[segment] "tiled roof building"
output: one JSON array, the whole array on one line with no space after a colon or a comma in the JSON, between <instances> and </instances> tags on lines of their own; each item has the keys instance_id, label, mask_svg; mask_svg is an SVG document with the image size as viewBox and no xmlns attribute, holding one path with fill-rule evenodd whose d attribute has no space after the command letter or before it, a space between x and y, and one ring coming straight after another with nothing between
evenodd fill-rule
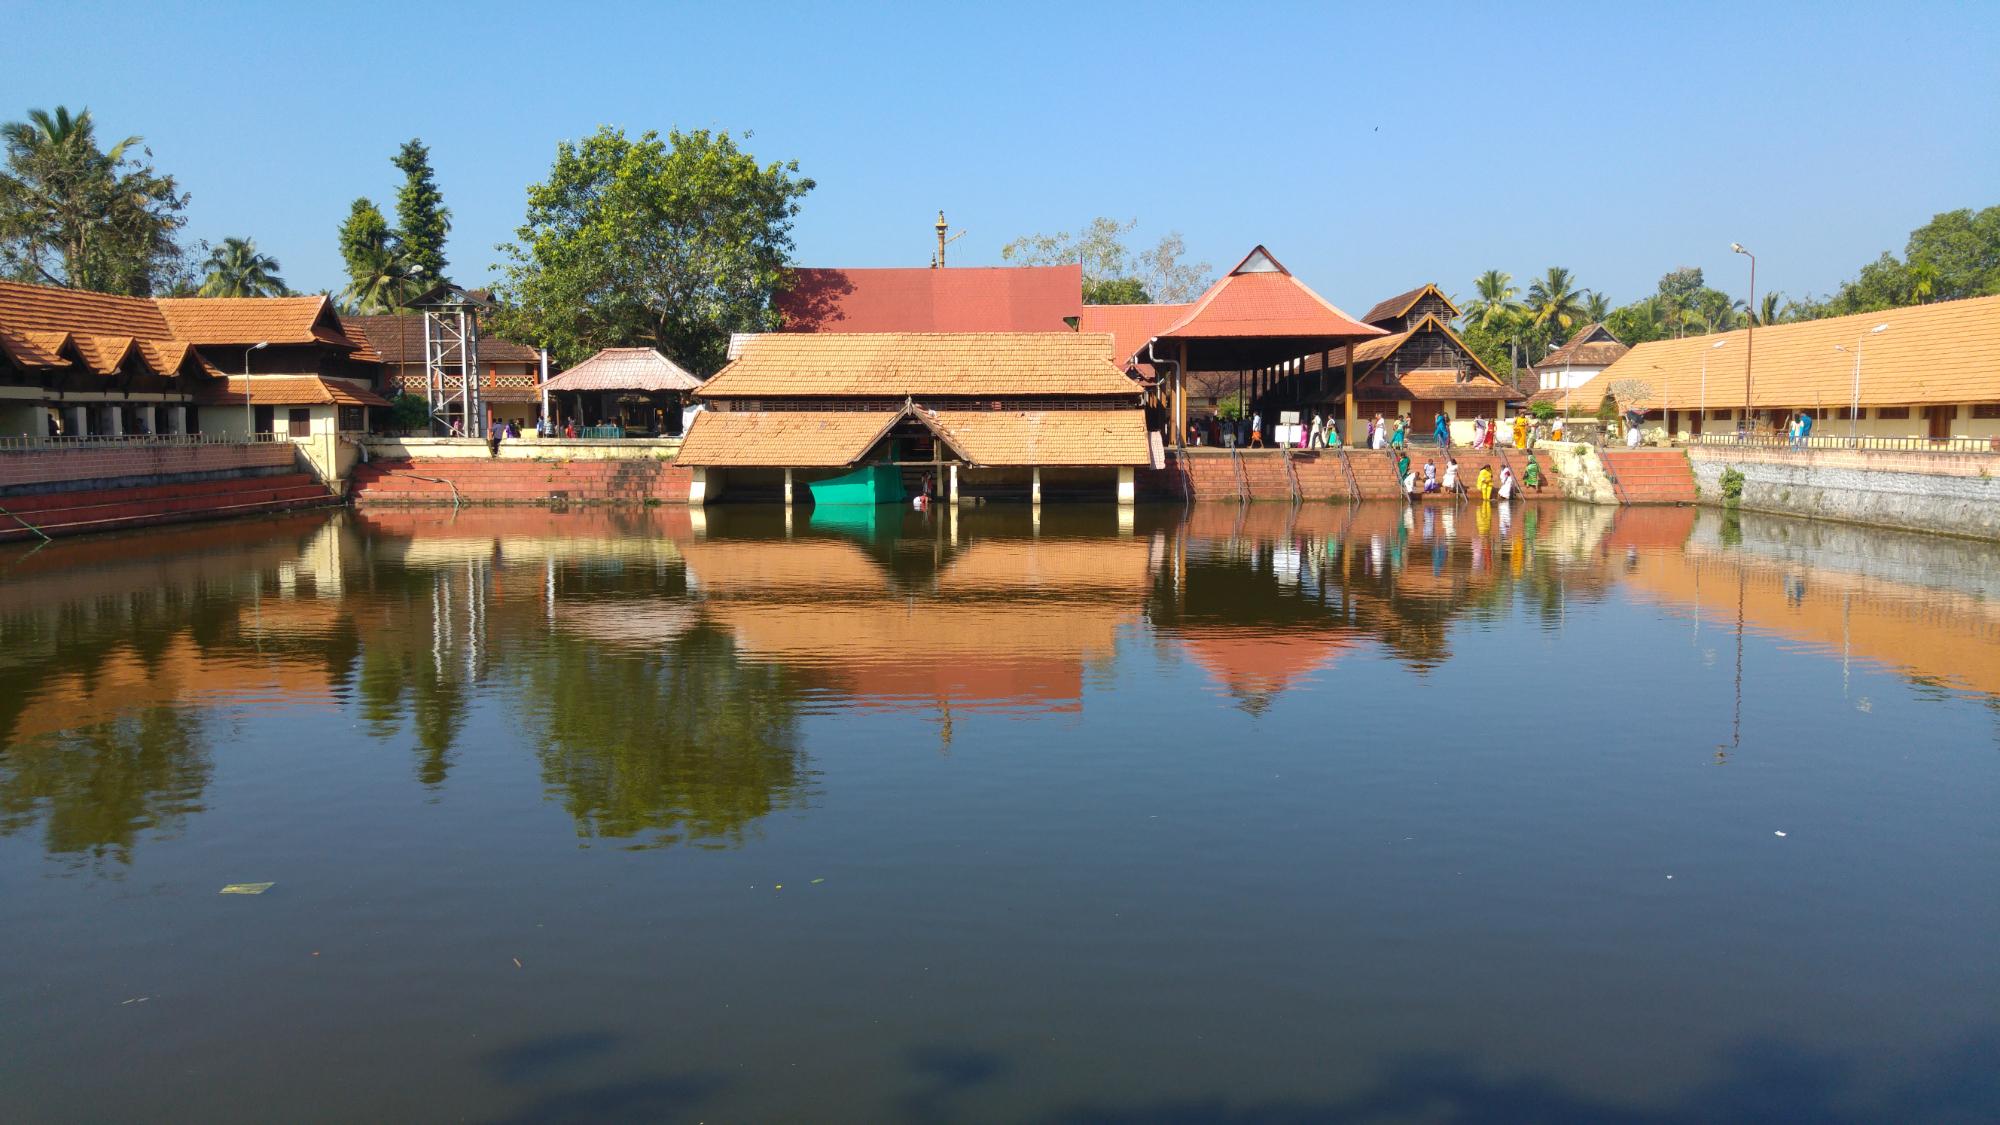
<instances>
[{"instance_id":1,"label":"tiled roof building","mask_svg":"<svg viewBox=\"0 0 2000 1125\"><path fill-rule=\"evenodd\" d=\"M1928 440L2000 438L2000 295L1764 327L1748 330L1639 344L1571 394L1571 412L1594 412L1608 395L1665 422L1677 435L1736 428L1740 420L1763 431L1784 430L1786 417L1803 411L1816 417L1816 438L1870 437ZM1745 418L1746 390L1754 417Z\"/></svg>"},{"instance_id":2,"label":"tiled roof building","mask_svg":"<svg viewBox=\"0 0 2000 1125\"><path fill-rule=\"evenodd\" d=\"M739 340L739 354L698 391L707 409L692 424L677 461L700 470L782 469L788 482L794 469L832 470L887 463L906 465L956 481L964 469L968 486L1025 484L1039 496L1041 468L1120 469L1121 497L1130 498L1131 468L1153 462L1139 384L1113 363L1110 335L1057 332L865 333L774 333ZM759 478L732 474L731 488Z\"/></svg>"},{"instance_id":3,"label":"tiled roof building","mask_svg":"<svg viewBox=\"0 0 2000 1125\"><path fill-rule=\"evenodd\" d=\"M336 419L329 409L326 424L360 429L365 407L387 405L372 392L382 361L366 340L348 333L325 296L270 298L141 298L0 281L0 390L0 434L41 438L197 432L246 434L253 418L261 431L275 428L278 409L284 409L287 432L309 423L289 408L350 406L358 412ZM205 418L199 408L233 402L225 376L242 385L247 375L254 412L214 411Z\"/></svg>"}]
</instances>

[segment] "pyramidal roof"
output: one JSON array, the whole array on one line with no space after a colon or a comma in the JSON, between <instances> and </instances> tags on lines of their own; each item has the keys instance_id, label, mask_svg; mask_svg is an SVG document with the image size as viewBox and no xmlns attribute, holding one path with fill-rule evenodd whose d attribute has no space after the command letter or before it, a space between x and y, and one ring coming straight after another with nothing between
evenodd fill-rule
<instances>
[{"instance_id":1,"label":"pyramidal roof","mask_svg":"<svg viewBox=\"0 0 2000 1125\"><path fill-rule=\"evenodd\" d=\"M1178 320L1158 334L1162 338L1215 339L1268 337L1343 339L1361 340L1387 334L1384 330L1358 321L1296 279L1261 243L1197 299Z\"/></svg>"}]
</instances>

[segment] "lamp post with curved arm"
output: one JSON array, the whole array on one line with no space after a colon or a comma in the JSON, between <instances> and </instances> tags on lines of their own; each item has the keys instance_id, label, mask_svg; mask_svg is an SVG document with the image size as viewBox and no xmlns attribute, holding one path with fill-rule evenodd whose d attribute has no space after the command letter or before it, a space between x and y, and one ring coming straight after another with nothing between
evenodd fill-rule
<instances>
[{"instance_id":1,"label":"lamp post with curved arm","mask_svg":"<svg viewBox=\"0 0 2000 1125\"><path fill-rule=\"evenodd\" d=\"M1890 326L1886 323L1881 323L1857 336L1856 344L1851 350L1854 357L1852 392L1850 411L1850 447L1858 448L1858 439L1856 431L1863 345L1867 337L1881 333ZM1835 344L1834 350L1844 352L1851 351L1846 346Z\"/></svg>"},{"instance_id":2,"label":"lamp post with curved arm","mask_svg":"<svg viewBox=\"0 0 2000 1125\"><path fill-rule=\"evenodd\" d=\"M1733 253L1742 254L1750 259L1750 295L1749 299L1750 321L1746 329L1746 376L1745 409L1747 413L1752 407L1755 311L1756 307L1755 273L1756 269L1756 256L1740 243L1731 243ZM1752 431L1754 436L1754 425Z\"/></svg>"},{"instance_id":3,"label":"lamp post with curved arm","mask_svg":"<svg viewBox=\"0 0 2000 1125\"><path fill-rule=\"evenodd\" d=\"M246 409L246 442L255 443L254 407L252 403L252 385L250 356L253 352L267 347L270 341L264 341L247 348L244 357L244 373L245 385L244 390Z\"/></svg>"}]
</instances>

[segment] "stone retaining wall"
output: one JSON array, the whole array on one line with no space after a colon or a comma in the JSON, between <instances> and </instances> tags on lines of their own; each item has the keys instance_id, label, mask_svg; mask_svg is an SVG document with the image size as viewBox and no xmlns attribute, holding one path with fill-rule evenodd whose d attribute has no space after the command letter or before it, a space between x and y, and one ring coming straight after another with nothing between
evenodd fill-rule
<instances>
[{"instance_id":1,"label":"stone retaining wall","mask_svg":"<svg viewBox=\"0 0 2000 1125\"><path fill-rule=\"evenodd\" d=\"M297 453L289 442L245 444L156 444L136 441L64 444L0 451L0 494L141 485L293 471L297 466Z\"/></svg>"},{"instance_id":2,"label":"stone retaining wall","mask_svg":"<svg viewBox=\"0 0 2000 1125\"><path fill-rule=\"evenodd\" d=\"M1721 475L1732 467L1744 476L1740 505L1743 509L2000 540L2000 458L1992 455L1838 450L1799 451L1698 446L1689 449L1702 503L1722 503Z\"/></svg>"},{"instance_id":3,"label":"stone retaining wall","mask_svg":"<svg viewBox=\"0 0 2000 1125\"><path fill-rule=\"evenodd\" d=\"M578 461L609 460L672 460L682 444L680 438L576 439L525 437L503 440L499 452L500 459ZM452 458L490 458L486 440L468 438L398 437L371 436L364 441L370 457L391 460L434 460Z\"/></svg>"}]
</instances>

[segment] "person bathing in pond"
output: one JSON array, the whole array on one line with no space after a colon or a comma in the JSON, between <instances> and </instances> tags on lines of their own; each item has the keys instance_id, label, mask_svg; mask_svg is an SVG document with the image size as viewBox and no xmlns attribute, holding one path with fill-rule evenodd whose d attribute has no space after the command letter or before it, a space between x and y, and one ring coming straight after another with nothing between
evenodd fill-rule
<instances>
[{"instance_id":1,"label":"person bathing in pond","mask_svg":"<svg viewBox=\"0 0 2000 1125\"><path fill-rule=\"evenodd\" d=\"M1442 483L1442 491L1446 494L1455 496L1461 494L1463 490L1459 474L1459 465L1455 458L1450 458L1447 462L1445 473Z\"/></svg>"},{"instance_id":2,"label":"person bathing in pond","mask_svg":"<svg viewBox=\"0 0 2000 1125\"><path fill-rule=\"evenodd\" d=\"M1542 473L1537 459L1530 452L1523 477L1523 483L1527 489L1534 491L1540 491L1543 484Z\"/></svg>"},{"instance_id":3,"label":"person bathing in pond","mask_svg":"<svg viewBox=\"0 0 2000 1125\"><path fill-rule=\"evenodd\" d=\"M1396 462L1397 466L1397 473L1399 478L1404 478L1412 476L1411 460L1406 451L1399 454Z\"/></svg>"},{"instance_id":4,"label":"person bathing in pond","mask_svg":"<svg viewBox=\"0 0 2000 1125\"><path fill-rule=\"evenodd\" d=\"M1427 460L1423 469L1423 491L1426 494L1439 492L1439 484L1436 466L1433 461Z\"/></svg>"},{"instance_id":5,"label":"person bathing in pond","mask_svg":"<svg viewBox=\"0 0 2000 1125\"><path fill-rule=\"evenodd\" d=\"M1514 495L1515 483L1511 467L1503 465L1499 479L1499 496L1504 501L1511 500Z\"/></svg>"},{"instance_id":6,"label":"person bathing in pond","mask_svg":"<svg viewBox=\"0 0 2000 1125\"><path fill-rule=\"evenodd\" d=\"M1482 501L1490 501L1493 495L1494 487L1494 479L1490 466L1482 466L1477 477L1477 485Z\"/></svg>"}]
</instances>

